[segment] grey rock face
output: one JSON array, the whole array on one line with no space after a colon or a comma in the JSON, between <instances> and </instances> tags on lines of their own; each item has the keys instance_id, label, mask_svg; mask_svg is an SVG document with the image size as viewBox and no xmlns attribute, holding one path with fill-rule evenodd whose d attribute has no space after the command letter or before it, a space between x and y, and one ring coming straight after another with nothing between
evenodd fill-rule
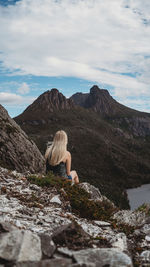
<instances>
[{"instance_id":1,"label":"grey rock face","mask_svg":"<svg viewBox=\"0 0 150 267\"><path fill-rule=\"evenodd\" d=\"M83 184L79 184L79 186L90 194L90 198L93 200L98 200L102 201L103 199L103 198L99 190L99 189L92 185L88 183L81 183Z\"/></svg>"},{"instance_id":2,"label":"grey rock face","mask_svg":"<svg viewBox=\"0 0 150 267\"><path fill-rule=\"evenodd\" d=\"M145 115L141 117L137 116L136 117L134 116L130 118L125 117L123 118L115 119L115 123L119 126L117 127L125 127L128 132L129 133L121 132L123 131L119 128L116 128L116 131L118 131L118 134L121 135L125 136L126 138L130 138L134 136L135 137L145 137L150 135L150 117Z\"/></svg>"},{"instance_id":3,"label":"grey rock face","mask_svg":"<svg viewBox=\"0 0 150 267\"><path fill-rule=\"evenodd\" d=\"M144 224L145 224L146 220L146 216L145 213L138 211L125 210L121 210L114 214L113 218L117 220L119 223L123 223L131 226L140 226Z\"/></svg>"},{"instance_id":4,"label":"grey rock face","mask_svg":"<svg viewBox=\"0 0 150 267\"><path fill-rule=\"evenodd\" d=\"M150 250L146 250L142 252L140 256L142 262L142 266L148 266L146 267L150 266Z\"/></svg>"},{"instance_id":5,"label":"grey rock face","mask_svg":"<svg viewBox=\"0 0 150 267\"><path fill-rule=\"evenodd\" d=\"M47 234L40 234L39 237L40 235L41 242L41 246L43 255L47 257L51 257L56 249L56 247L50 236Z\"/></svg>"},{"instance_id":6,"label":"grey rock face","mask_svg":"<svg viewBox=\"0 0 150 267\"><path fill-rule=\"evenodd\" d=\"M71 259L59 258L55 258L57 259L49 259L38 262L34 262L18 263L14 266L16 267L69 267L73 265L71 265L72 261Z\"/></svg>"},{"instance_id":7,"label":"grey rock face","mask_svg":"<svg viewBox=\"0 0 150 267\"><path fill-rule=\"evenodd\" d=\"M30 231L24 231L16 230L8 233L2 233L0 236L1 241L0 244L0 258L10 261L16 261L20 262L25 261L40 261L42 255L41 250L41 244L40 239L37 234L35 234Z\"/></svg>"},{"instance_id":8,"label":"grey rock face","mask_svg":"<svg viewBox=\"0 0 150 267\"><path fill-rule=\"evenodd\" d=\"M33 173L36 172L43 172L45 168L44 158L43 157L34 142L29 139L28 137L21 129L16 123L13 119L10 118L6 110L0 105L0 166L2 163L2 165L7 167L11 169L15 169L22 172L29 171Z\"/></svg>"},{"instance_id":9,"label":"grey rock face","mask_svg":"<svg viewBox=\"0 0 150 267\"><path fill-rule=\"evenodd\" d=\"M112 248L103 249L105 248L101 249L88 249L79 251L74 253L73 255L78 264L87 264L88 267L88 264L93 264L93 267L100 267L104 266L117 267L115 266L124 267L133 267L131 259L125 253L119 252L116 249Z\"/></svg>"}]
</instances>

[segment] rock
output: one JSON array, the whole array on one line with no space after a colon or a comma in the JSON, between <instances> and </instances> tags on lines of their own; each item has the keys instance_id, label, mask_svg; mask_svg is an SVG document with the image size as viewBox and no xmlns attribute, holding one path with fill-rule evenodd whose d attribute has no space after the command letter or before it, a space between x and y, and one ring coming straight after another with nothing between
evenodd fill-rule
<instances>
[{"instance_id":1,"label":"rock","mask_svg":"<svg viewBox=\"0 0 150 267\"><path fill-rule=\"evenodd\" d=\"M13 230L17 230L17 227L16 227L10 223L2 221L0 221L0 233L4 232L8 232Z\"/></svg>"},{"instance_id":2,"label":"rock","mask_svg":"<svg viewBox=\"0 0 150 267\"><path fill-rule=\"evenodd\" d=\"M90 197L91 199L96 201L96 200L100 201L98 200L102 201L103 199L103 198L99 190L99 189L92 185L88 183L80 183L79 186L80 187L86 191L90 194Z\"/></svg>"},{"instance_id":3,"label":"rock","mask_svg":"<svg viewBox=\"0 0 150 267\"><path fill-rule=\"evenodd\" d=\"M25 133L20 127L14 120L10 118L6 110L0 105L0 129L1 127L0 134L0 155L1 163L4 167L6 166L10 169L15 169L18 171L24 172L27 171L31 171L32 173L37 172L44 172L45 168L45 161L39 150L33 141L31 141Z\"/></svg>"},{"instance_id":4,"label":"rock","mask_svg":"<svg viewBox=\"0 0 150 267\"><path fill-rule=\"evenodd\" d=\"M30 184L30 188L31 190L40 191L42 189L40 187L34 184Z\"/></svg>"},{"instance_id":5,"label":"rock","mask_svg":"<svg viewBox=\"0 0 150 267\"><path fill-rule=\"evenodd\" d=\"M29 262L17 263L15 267L70 267L72 262L72 260L70 259L60 258L56 258L58 259L49 259L38 262Z\"/></svg>"},{"instance_id":6,"label":"rock","mask_svg":"<svg viewBox=\"0 0 150 267\"><path fill-rule=\"evenodd\" d=\"M53 197L50 201L52 203L56 203L60 205L62 204L61 199L60 201L59 195L57 195Z\"/></svg>"},{"instance_id":7,"label":"rock","mask_svg":"<svg viewBox=\"0 0 150 267\"><path fill-rule=\"evenodd\" d=\"M150 224L146 224L141 228L141 232L145 234L150 236Z\"/></svg>"},{"instance_id":8,"label":"rock","mask_svg":"<svg viewBox=\"0 0 150 267\"><path fill-rule=\"evenodd\" d=\"M127 238L125 234L123 233L119 233L115 235L110 242L112 246L113 247L118 249L118 251L127 251L128 249L127 242Z\"/></svg>"},{"instance_id":9,"label":"rock","mask_svg":"<svg viewBox=\"0 0 150 267\"><path fill-rule=\"evenodd\" d=\"M102 221L96 221L95 219L94 223L99 226L102 227L110 227L112 225L110 223Z\"/></svg>"},{"instance_id":10,"label":"rock","mask_svg":"<svg viewBox=\"0 0 150 267\"><path fill-rule=\"evenodd\" d=\"M59 247L57 250L59 253L64 255L68 257L72 257L73 255L74 250L73 252L73 250L69 249L66 247Z\"/></svg>"},{"instance_id":11,"label":"rock","mask_svg":"<svg viewBox=\"0 0 150 267\"><path fill-rule=\"evenodd\" d=\"M150 250L145 250L147 251L143 251L140 256L140 258L142 262L143 265L141 266L150 266Z\"/></svg>"},{"instance_id":12,"label":"rock","mask_svg":"<svg viewBox=\"0 0 150 267\"><path fill-rule=\"evenodd\" d=\"M50 236L47 234L39 234L39 236L41 240L41 247L43 255L43 256L50 257L48 258L52 257L52 254L53 256L55 249L56 251L56 247L51 237L52 236Z\"/></svg>"},{"instance_id":13,"label":"rock","mask_svg":"<svg viewBox=\"0 0 150 267\"><path fill-rule=\"evenodd\" d=\"M60 246L66 246L70 249L78 249L89 246L88 242L90 241L89 235L86 233L84 231L81 227L81 226L74 222L73 223L60 227L53 232L52 238L55 244L59 245Z\"/></svg>"},{"instance_id":14,"label":"rock","mask_svg":"<svg viewBox=\"0 0 150 267\"><path fill-rule=\"evenodd\" d=\"M92 237L96 237L102 235L103 231L100 227L96 226L91 223L87 222L89 221L83 220L78 219L77 221L78 223L86 233Z\"/></svg>"},{"instance_id":15,"label":"rock","mask_svg":"<svg viewBox=\"0 0 150 267\"><path fill-rule=\"evenodd\" d=\"M125 253L119 252L114 248L98 248L96 249L90 249L82 250L75 252L74 252L73 256L76 262L80 264L88 264L86 265L93 263L95 267L109 266L112 267L129 267L133 266L132 263L131 259Z\"/></svg>"},{"instance_id":16,"label":"rock","mask_svg":"<svg viewBox=\"0 0 150 267\"><path fill-rule=\"evenodd\" d=\"M145 239L146 241L150 242L150 236L146 236Z\"/></svg>"},{"instance_id":17,"label":"rock","mask_svg":"<svg viewBox=\"0 0 150 267\"><path fill-rule=\"evenodd\" d=\"M128 133L125 133L125 138L129 133L129 137L133 138L131 136L138 137L136 136L145 137L150 135L150 120L149 116L143 116L144 114L141 116L133 116L129 118L125 117L121 118L117 118L114 120L116 125L119 127L123 126L121 125L126 125L127 130L128 128ZM120 128L118 134L120 133L121 136L121 133Z\"/></svg>"},{"instance_id":18,"label":"rock","mask_svg":"<svg viewBox=\"0 0 150 267\"><path fill-rule=\"evenodd\" d=\"M119 211L113 215L113 218L117 220L118 223L121 223L126 224L132 226L141 226L145 223L146 219L146 216L144 212L136 211L126 210L123 210Z\"/></svg>"},{"instance_id":19,"label":"rock","mask_svg":"<svg viewBox=\"0 0 150 267\"><path fill-rule=\"evenodd\" d=\"M1 241L0 246L0 258L1 258L8 261L15 261L19 262L26 261L40 261L42 256L40 238L35 234L29 231L19 230L14 230L8 233L2 233L0 236Z\"/></svg>"},{"instance_id":20,"label":"rock","mask_svg":"<svg viewBox=\"0 0 150 267\"><path fill-rule=\"evenodd\" d=\"M96 249L91 249L81 250L73 253L73 256L76 262L81 265L84 264L93 264L93 267L101 267L105 266L114 267L133 267L132 262L129 256L122 252L117 251L115 248L98 248Z\"/></svg>"}]
</instances>

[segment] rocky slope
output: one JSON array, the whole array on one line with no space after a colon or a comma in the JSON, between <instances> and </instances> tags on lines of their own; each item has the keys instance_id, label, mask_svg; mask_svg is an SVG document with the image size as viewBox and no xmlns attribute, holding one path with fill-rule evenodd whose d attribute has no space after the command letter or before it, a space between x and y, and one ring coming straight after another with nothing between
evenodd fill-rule
<instances>
[{"instance_id":1,"label":"rocky slope","mask_svg":"<svg viewBox=\"0 0 150 267\"><path fill-rule=\"evenodd\" d=\"M30 139L29 138L16 123L13 119L10 118L6 110L0 105L0 165L9 167L11 169L15 169L18 171L23 171L40 172L44 171L44 159L34 142Z\"/></svg>"},{"instance_id":2,"label":"rocky slope","mask_svg":"<svg viewBox=\"0 0 150 267\"><path fill-rule=\"evenodd\" d=\"M134 211L126 210L116 211L115 206L108 199L101 195L98 189L87 183L83 183L75 187L76 192L82 188L84 194L88 191L89 198L89 202L101 210L104 201L107 201L113 209L107 220L102 220L103 216L107 214L107 209L99 214L96 220L86 218L81 214L77 216L78 210L83 211L80 200L80 195L78 200L80 204L76 213L72 213L73 203L65 196L71 193L64 188L59 189L53 184L42 187L29 183L29 177L15 171L11 172L4 168L0 168L0 182L1 186L0 203L0 266L32 267L61 266L69 267L74 266L97 267L108 266L113 267L150 266L150 208L148 205L141 208L141 211ZM68 185L69 190L73 190L74 186ZM47 177L41 176L43 182Z\"/></svg>"}]
</instances>

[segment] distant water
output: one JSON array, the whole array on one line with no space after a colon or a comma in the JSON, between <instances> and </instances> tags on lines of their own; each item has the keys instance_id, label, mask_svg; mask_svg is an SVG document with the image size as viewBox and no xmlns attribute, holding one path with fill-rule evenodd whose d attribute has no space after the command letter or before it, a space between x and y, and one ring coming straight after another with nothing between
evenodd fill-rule
<instances>
[{"instance_id":1,"label":"distant water","mask_svg":"<svg viewBox=\"0 0 150 267\"><path fill-rule=\"evenodd\" d=\"M144 203L150 203L150 184L146 184L144 185L143 185L139 187L131 189L128 189L127 192L128 197L130 206L132 211L136 209Z\"/></svg>"}]
</instances>

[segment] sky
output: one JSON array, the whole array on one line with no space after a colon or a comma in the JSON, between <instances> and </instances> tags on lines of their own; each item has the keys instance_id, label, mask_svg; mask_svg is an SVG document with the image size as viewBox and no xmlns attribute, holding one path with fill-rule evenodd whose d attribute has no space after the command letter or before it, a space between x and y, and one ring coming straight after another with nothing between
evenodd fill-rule
<instances>
[{"instance_id":1,"label":"sky","mask_svg":"<svg viewBox=\"0 0 150 267\"><path fill-rule=\"evenodd\" d=\"M77 92L87 93L95 83L101 88L108 89L109 93L119 102L129 107L150 113L150 0L31 0L0 0L0 102L7 110L10 116L14 117L18 115L42 93L53 88L57 88L67 97Z\"/></svg>"}]
</instances>

